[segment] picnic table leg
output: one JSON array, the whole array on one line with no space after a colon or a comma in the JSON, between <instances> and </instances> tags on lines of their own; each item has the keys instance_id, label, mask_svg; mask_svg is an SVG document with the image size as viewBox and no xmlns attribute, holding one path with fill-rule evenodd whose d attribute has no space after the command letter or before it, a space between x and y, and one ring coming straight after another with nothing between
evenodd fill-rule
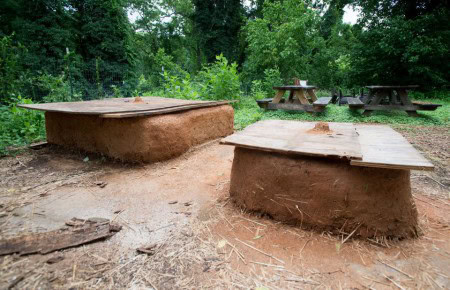
<instances>
[{"instance_id":1,"label":"picnic table leg","mask_svg":"<svg viewBox=\"0 0 450 290\"><path fill-rule=\"evenodd\" d=\"M285 91L283 90L277 90L277 92L275 96L272 100L272 103L279 103L284 95Z\"/></svg>"},{"instance_id":2,"label":"picnic table leg","mask_svg":"<svg viewBox=\"0 0 450 290\"><path fill-rule=\"evenodd\" d=\"M307 92L313 102L317 101L317 95L316 97L315 93L313 89L307 89Z\"/></svg>"},{"instance_id":3,"label":"picnic table leg","mask_svg":"<svg viewBox=\"0 0 450 290\"><path fill-rule=\"evenodd\" d=\"M377 91L373 92L372 91L369 93L371 97L368 98L367 105L378 105L381 101L386 95L386 92L381 91ZM363 115L366 116L370 116L373 110L364 110Z\"/></svg>"},{"instance_id":4,"label":"picnic table leg","mask_svg":"<svg viewBox=\"0 0 450 290\"><path fill-rule=\"evenodd\" d=\"M389 91L389 100L390 104L394 105L398 105L397 98L394 94L394 92L393 91Z\"/></svg>"},{"instance_id":5,"label":"picnic table leg","mask_svg":"<svg viewBox=\"0 0 450 290\"><path fill-rule=\"evenodd\" d=\"M294 91L290 90L289 95L288 102L291 103L289 102L294 102Z\"/></svg>"},{"instance_id":6,"label":"picnic table leg","mask_svg":"<svg viewBox=\"0 0 450 290\"><path fill-rule=\"evenodd\" d=\"M299 89L301 90L294 91L296 92L294 93L297 98L300 102L302 104L310 104L310 103L306 97L304 92L303 89Z\"/></svg>"},{"instance_id":7,"label":"picnic table leg","mask_svg":"<svg viewBox=\"0 0 450 290\"><path fill-rule=\"evenodd\" d=\"M406 106L411 105L413 105L411 101L410 101L408 96L406 90L402 89L397 90L397 92L400 99L402 105ZM406 111L406 113L410 116L418 116L418 114L416 110L412 110L414 111Z\"/></svg>"}]
</instances>

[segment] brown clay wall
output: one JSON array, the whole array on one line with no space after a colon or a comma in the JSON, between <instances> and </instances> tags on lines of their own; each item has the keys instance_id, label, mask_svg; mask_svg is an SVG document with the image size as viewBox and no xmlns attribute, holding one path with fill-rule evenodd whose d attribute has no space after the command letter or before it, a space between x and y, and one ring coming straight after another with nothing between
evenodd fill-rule
<instances>
[{"instance_id":1,"label":"brown clay wall","mask_svg":"<svg viewBox=\"0 0 450 290\"><path fill-rule=\"evenodd\" d=\"M286 155L236 147L231 176L230 194L237 204L251 211L263 212L268 214L277 220L305 227L331 231L335 233L350 233L357 228L354 236L371 237L377 236L410 237L417 236L418 229L417 220L417 211L411 195L410 180L410 172L406 170L385 169L350 166L349 161Z\"/></svg>"},{"instance_id":2,"label":"brown clay wall","mask_svg":"<svg viewBox=\"0 0 450 290\"><path fill-rule=\"evenodd\" d=\"M81 149L90 152L102 153L108 156L126 161L139 162L150 162L161 161L181 155L191 147L213 139L233 134L234 113L233 108L227 105L185 111L179 113L142 117L114 119L105 119L90 115L45 112L46 122L47 142L73 148Z\"/></svg>"}]
</instances>

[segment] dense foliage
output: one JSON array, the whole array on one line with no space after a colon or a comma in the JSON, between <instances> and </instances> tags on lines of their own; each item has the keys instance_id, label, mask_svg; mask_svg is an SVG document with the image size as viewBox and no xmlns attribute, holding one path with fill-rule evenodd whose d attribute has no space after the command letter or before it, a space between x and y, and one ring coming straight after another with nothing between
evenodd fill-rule
<instances>
[{"instance_id":1,"label":"dense foliage","mask_svg":"<svg viewBox=\"0 0 450 290\"><path fill-rule=\"evenodd\" d=\"M292 84L294 78L307 80L323 89L355 90L370 84L419 84L422 97L435 96L437 92L443 92L440 98L447 98L450 66L450 15L448 1L430 0L321 0L209 0L2 0L0 4L0 104L1 146L19 144L39 139L43 136L42 115L38 113L26 113L14 105L20 102L48 102L142 95L149 93L178 98L199 99L240 99L242 104L237 117L250 121L263 117L259 111L246 105L255 99L271 97L273 85ZM344 8L350 5L360 12L358 23L354 25L343 23Z\"/></svg>"},{"instance_id":2,"label":"dense foliage","mask_svg":"<svg viewBox=\"0 0 450 290\"><path fill-rule=\"evenodd\" d=\"M366 82L377 83L418 84L424 89L448 86L450 66L449 58L450 52L450 12L447 1L426 0L372 1L356 1L362 8L362 17L359 25L361 29L352 51L352 56L354 60L352 64L352 78L355 83L362 84Z\"/></svg>"}]
</instances>

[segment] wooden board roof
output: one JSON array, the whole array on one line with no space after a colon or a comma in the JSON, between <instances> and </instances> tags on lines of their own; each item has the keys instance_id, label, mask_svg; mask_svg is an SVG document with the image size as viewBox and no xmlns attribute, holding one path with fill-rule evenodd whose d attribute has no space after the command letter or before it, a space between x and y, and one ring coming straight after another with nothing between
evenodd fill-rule
<instances>
[{"instance_id":1,"label":"wooden board roof","mask_svg":"<svg viewBox=\"0 0 450 290\"><path fill-rule=\"evenodd\" d=\"M314 128L315 122L282 121L280 120L268 120L261 121L249 126L244 130L227 137L222 140L220 143L253 149L283 153L325 157L335 157L353 159L362 159L361 151L354 126L350 123L329 123L329 127L333 132L329 134L314 134L306 132Z\"/></svg>"},{"instance_id":2,"label":"wooden board roof","mask_svg":"<svg viewBox=\"0 0 450 290\"><path fill-rule=\"evenodd\" d=\"M434 166L418 152L412 146L403 136L387 126L367 125L359 125L348 123L328 123L332 133L316 134L309 132L315 126L316 122L307 122L272 120L258 122L249 126L244 130L222 139L221 144L232 145L252 149L290 154L305 155L323 157L336 157L349 159L351 165L357 166L399 169L432 170Z\"/></svg>"},{"instance_id":3,"label":"wooden board roof","mask_svg":"<svg viewBox=\"0 0 450 290\"><path fill-rule=\"evenodd\" d=\"M73 114L78 114L101 115L110 118L133 117L137 115L150 115L154 114L185 110L208 106L213 106L227 103L227 101L218 102L216 101L200 101L176 99L156 97L142 97L143 101L142 103L138 103L134 102L134 98L115 98L99 100L75 102L48 103L40 104L21 104L20 107L30 109L53 112L57 112Z\"/></svg>"},{"instance_id":4,"label":"wooden board roof","mask_svg":"<svg viewBox=\"0 0 450 290\"><path fill-rule=\"evenodd\" d=\"M399 133L388 126L376 125L362 125L359 124L355 126L359 136L359 142L361 146L361 151L363 156L363 160L352 160L351 165L359 166L398 169L423 170L433 170L434 168L433 164L426 159Z\"/></svg>"}]
</instances>

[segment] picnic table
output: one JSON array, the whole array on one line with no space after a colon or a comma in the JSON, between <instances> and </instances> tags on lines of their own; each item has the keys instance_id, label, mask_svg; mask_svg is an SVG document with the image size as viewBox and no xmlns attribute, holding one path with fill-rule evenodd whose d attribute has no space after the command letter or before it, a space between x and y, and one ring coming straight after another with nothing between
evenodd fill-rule
<instances>
[{"instance_id":1,"label":"picnic table","mask_svg":"<svg viewBox=\"0 0 450 290\"><path fill-rule=\"evenodd\" d=\"M272 88L277 91L274 98L269 98L257 101L258 105L262 108L270 110L275 110L279 109L283 110L294 111L321 112L323 111L330 101L332 97L327 97L317 98L314 91L316 88L315 86L305 85L290 85L286 86L277 86ZM289 91L289 97L286 99L283 98L286 91Z\"/></svg>"},{"instance_id":2,"label":"picnic table","mask_svg":"<svg viewBox=\"0 0 450 290\"><path fill-rule=\"evenodd\" d=\"M413 102L408 98L408 90L415 89L420 87L416 85L396 86L383 86L376 85L372 86L366 86L369 90L369 94L361 100L357 98L349 98L348 100L349 108L353 110L359 109L363 109L363 115L369 116L373 110L401 110L406 111L407 114L411 116L417 116L417 110L427 110L432 111L443 105L437 104L432 104Z\"/></svg>"}]
</instances>

